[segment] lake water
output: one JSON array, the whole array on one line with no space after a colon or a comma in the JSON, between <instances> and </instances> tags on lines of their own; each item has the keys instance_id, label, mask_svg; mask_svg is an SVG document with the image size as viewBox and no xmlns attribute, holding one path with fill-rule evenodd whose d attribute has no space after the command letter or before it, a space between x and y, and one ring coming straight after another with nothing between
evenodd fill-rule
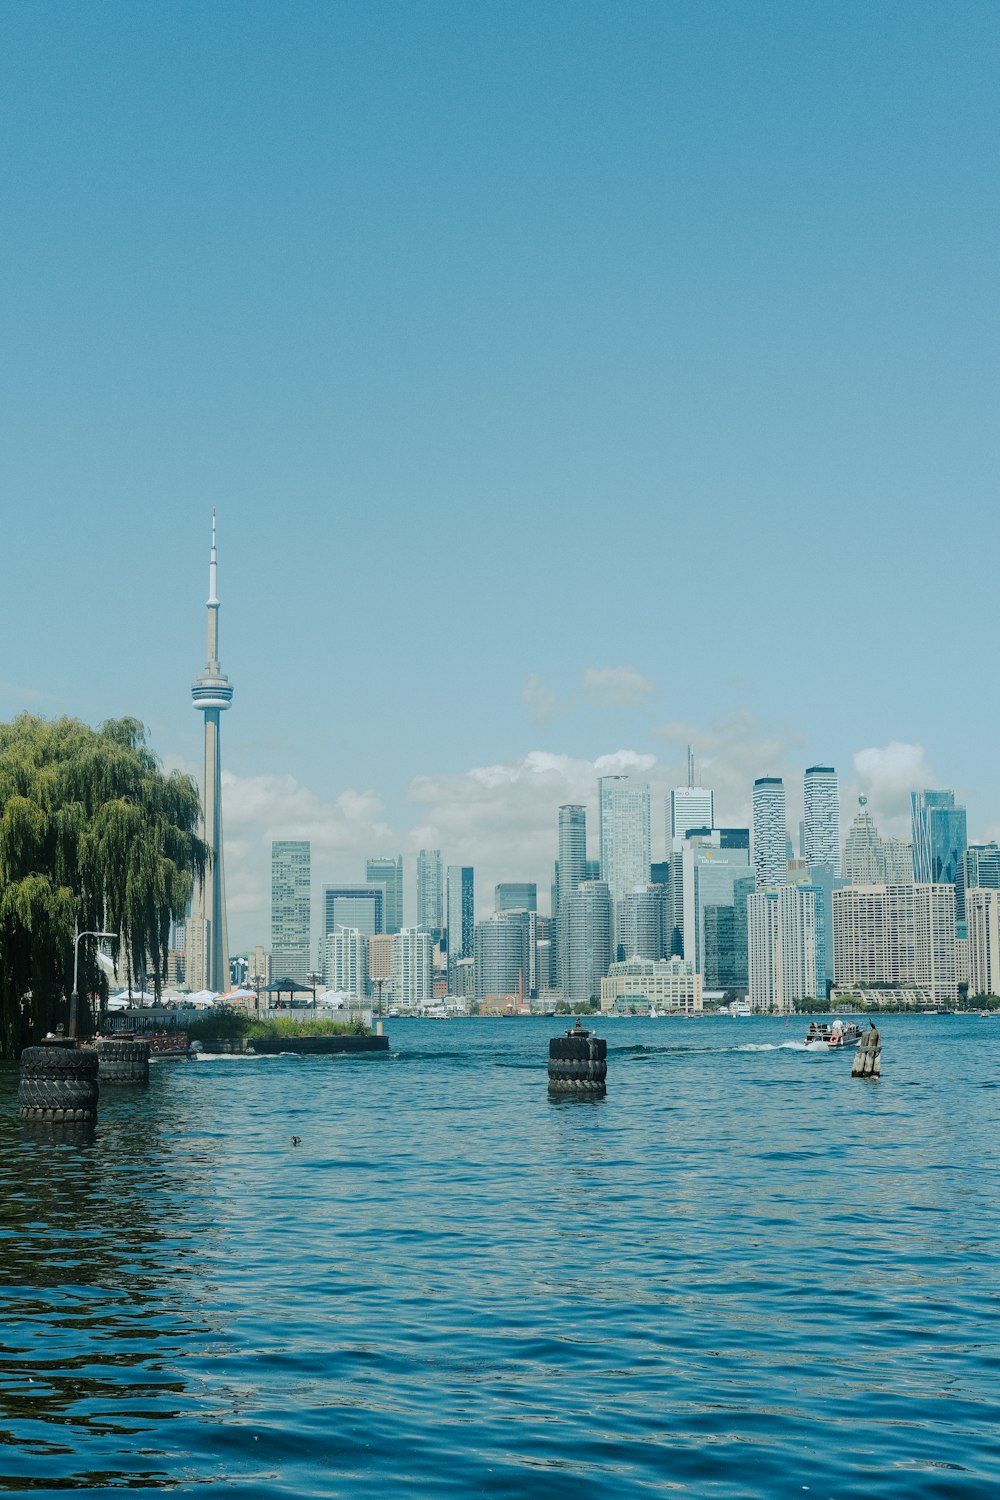
<instances>
[{"instance_id":1,"label":"lake water","mask_svg":"<svg viewBox=\"0 0 1000 1500\"><path fill-rule=\"evenodd\" d=\"M802 1020L603 1020L609 1047L609 1092L603 1101L549 1099L544 1071L553 1021L390 1022L392 1055L350 1059L220 1059L156 1064L148 1091L105 1090L96 1134L83 1144L47 1140L14 1118L15 1073L0 1077L2 1490L169 1489L201 1497L544 1497L549 1500L659 1496L974 1497L1000 1490L1000 1246L999 1021L946 1016L885 1019L882 1082L851 1080L849 1056L804 1053Z\"/></svg>"}]
</instances>

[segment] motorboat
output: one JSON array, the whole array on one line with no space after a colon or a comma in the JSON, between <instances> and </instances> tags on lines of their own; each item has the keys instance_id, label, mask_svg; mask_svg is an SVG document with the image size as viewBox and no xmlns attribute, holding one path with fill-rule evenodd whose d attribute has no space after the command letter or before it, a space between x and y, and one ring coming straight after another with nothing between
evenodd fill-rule
<instances>
[{"instance_id":1,"label":"motorboat","mask_svg":"<svg viewBox=\"0 0 1000 1500\"><path fill-rule=\"evenodd\" d=\"M805 1038L806 1047L827 1050L846 1047L855 1047L862 1036L862 1029L854 1022L844 1023L837 1019L832 1023L811 1023Z\"/></svg>"}]
</instances>

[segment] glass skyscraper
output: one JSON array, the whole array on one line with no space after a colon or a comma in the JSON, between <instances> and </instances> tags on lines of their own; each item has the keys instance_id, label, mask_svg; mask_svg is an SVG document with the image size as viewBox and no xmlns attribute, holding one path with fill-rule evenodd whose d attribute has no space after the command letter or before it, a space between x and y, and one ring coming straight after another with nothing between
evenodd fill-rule
<instances>
[{"instance_id":1,"label":"glass skyscraper","mask_svg":"<svg viewBox=\"0 0 1000 1500\"><path fill-rule=\"evenodd\" d=\"M271 845L272 875L271 904L271 938L272 972L276 979L290 978L304 984L311 969L310 936L311 867L311 850L309 840L274 840Z\"/></svg>"},{"instance_id":2,"label":"glass skyscraper","mask_svg":"<svg viewBox=\"0 0 1000 1500\"><path fill-rule=\"evenodd\" d=\"M384 931L391 934L397 933L401 930L403 922L403 860L401 855L396 858L386 857L368 858L366 865L366 882L371 883L379 883L385 887Z\"/></svg>"},{"instance_id":3,"label":"glass skyscraper","mask_svg":"<svg viewBox=\"0 0 1000 1500\"><path fill-rule=\"evenodd\" d=\"M439 937L443 929L443 896L444 892L442 859L440 850L421 849L417 855L416 876L417 926Z\"/></svg>"},{"instance_id":4,"label":"glass skyscraper","mask_svg":"<svg viewBox=\"0 0 1000 1500\"><path fill-rule=\"evenodd\" d=\"M629 892L648 883L650 863L650 796L648 784L634 784L626 776L604 776L598 780L600 832L600 877L608 886L613 906Z\"/></svg>"},{"instance_id":5,"label":"glass skyscraper","mask_svg":"<svg viewBox=\"0 0 1000 1500\"><path fill-rule=\"evenodd\" d=\"M911 793L911 805L914 879L920 883L951 884L956 887L956 914L958 920L965 920L963 859L967 844L966 809L955 805L955 793L950 790L925 790Z\"/></svg>"},{"instance_id":6,"label":"glass skyscraper","mask_svg":"<svg viewBox=\"0 0 1000 1500\"><path fill-rule=\"evenodd\" d=\"M448 961L449 990L453 987L455 963L461 958L474 958L474 867L452 865L447 867L446 892L447 957Z\"/></svg>"}]
</instances>

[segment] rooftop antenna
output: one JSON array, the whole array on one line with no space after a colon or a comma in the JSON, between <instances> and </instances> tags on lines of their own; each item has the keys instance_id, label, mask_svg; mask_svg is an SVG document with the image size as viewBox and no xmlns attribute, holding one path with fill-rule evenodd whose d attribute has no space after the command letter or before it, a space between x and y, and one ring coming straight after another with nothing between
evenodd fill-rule
<instances>
[{"instance_id":1,"label":"rooftop antenna","mask_svg":"<svg viewBox=\"0 0 1000 1500\"><path fill-rule=\"evenodd\" d=\"M687 760L688 766L687 773L688 779L687 783L689 788L695 787L695 777L693 747L689 744L687 750Z\"/></svg>"}]
</instances>

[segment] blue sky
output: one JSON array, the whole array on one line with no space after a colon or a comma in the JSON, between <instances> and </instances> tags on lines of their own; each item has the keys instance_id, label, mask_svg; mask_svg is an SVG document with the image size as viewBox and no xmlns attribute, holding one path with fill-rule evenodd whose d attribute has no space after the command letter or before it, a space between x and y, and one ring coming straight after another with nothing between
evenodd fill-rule
<instances>
[{"instance_id":1,"label":"blue sky","mask_svg":"<svg viewBox=\"0 0 1000 1500\"><path fill-rule=\"evenodd\" d=\"M223 663L237 690L224 735L233 944L267 938L267 839L315 829L318 879L351 876L366 852L409 852L428 838L492 879L545 876L558 802L586 793L600 758L618 752L665 787L678 778L689 733L732 821L745 815L752 776L832 759L849 795L864 787L883 818L899 820L908 778L930 776L967 799L974 836L1000 823L992 640L997 477L998 51L1000 12L993 4L183 4L36 4L0 11L0 470L7 538L0 713L138 714L168 763L198 764L199 726L188 691L203 662L209 512L219 507Z\"/></svg>"}]
</instances>

